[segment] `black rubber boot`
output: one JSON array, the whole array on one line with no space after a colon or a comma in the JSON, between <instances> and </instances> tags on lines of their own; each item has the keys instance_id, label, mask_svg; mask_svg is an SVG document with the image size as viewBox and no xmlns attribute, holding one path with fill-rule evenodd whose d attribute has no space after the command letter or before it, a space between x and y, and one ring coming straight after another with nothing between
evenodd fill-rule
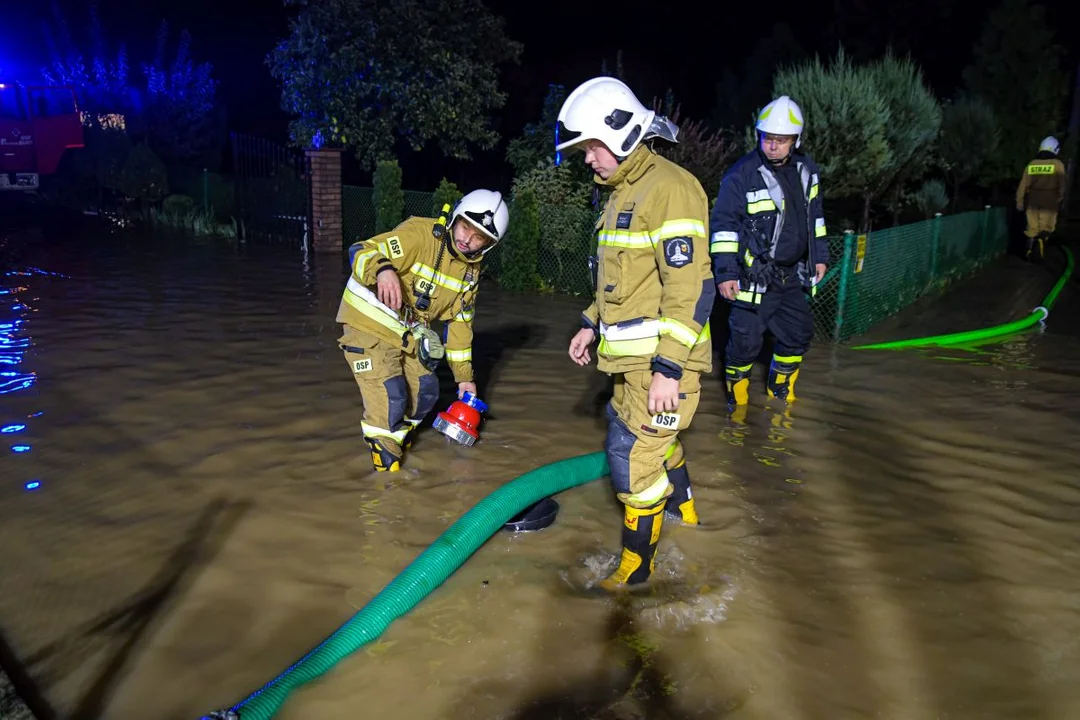
<instances>
[{"instance_id":1,"label":"black rubber boot","mask_svg":"<svg viewBox=\"0 0 1080 720\"><path fill-rule=\"evenodd\" d=\"M700 521L696 509L686 463L684 459L678 466L667 471L668 478L673 487L673 493L667 498L664 509L666 514L676 520L688 525L698 525Z\"/></svg>"},{"instance_id":2,"label":"black rubber boot","mask_svg":"<svg viewBox=\"0 0 1080 720\"><path fill-rule=\"evenodd\" d=\"M752 363L744 366L726 366L725 373L727 402L729 406L748 405L749 389L752 367Z\"/></svg>"}]
</instances>

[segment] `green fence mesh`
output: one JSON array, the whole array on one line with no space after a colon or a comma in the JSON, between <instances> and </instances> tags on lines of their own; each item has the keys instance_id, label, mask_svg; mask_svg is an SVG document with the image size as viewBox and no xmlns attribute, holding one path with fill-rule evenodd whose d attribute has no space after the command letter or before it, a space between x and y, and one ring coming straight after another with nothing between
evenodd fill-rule
<instances>
[{"instance_id":1,"label":"green fence mesh","mask_svg":"<svg viewBox=\"0 0 1080 720\"><path fill-rule=\"evenodd\" d=\"M819 294L832 300L815 302L814 311L817 329L821 336L840 341L865 332L875 324L901 310L925 294L938 291L954 279L969 275L1003 253L1007 246L1006 214L1004 208L988 208L983 211L963 213L873 232L866 235L847 234L840 239L830 239L834 261L840 263L835 277Z\"/></svg>"},{"instance_id":2,"label":"green fence mesh","mask_svg":"<svg viewBox=\"0 0 1080 720\"><path fill-rule=\"evenodd\" d=\"M827 274L810 301L815 327L815 338L830 338L834 337L835 322L838 306L839 284L838 280L840 260L843 254L844 242L844 236L831 236L827 238L829 244L830 264L833 268Z\"/></svg>"},{"instance_id":3,"label":"green fence mesh","mask_svg":"<svg viewBox=\"0 0 1080 720\"><path fill-rule=\"evenodd\" d=\"M541 205L539 209L540 223L540 245L538 249L537 272L539 283L543 289L570 294L587 294L593 291L588 257L596 251L595 228L596 215L592 210L573 207Z\"/></svg>"},{"instance_id":4,"label":"green fence mesh","mask_svg":"<svg viewBox=\"0 0 1080 720\"><path fill-rule=\"evenodd\" d=\"M1005 251L1007 244L1006 214L1004 208L987 208L983 211L963 213L877 231L861 236L853 233L828 237L832 268L811 300L816 337L841 341L860 334L928 293L938 291L954 279L971 274ZM588 258L595 250L594 211L572 207L540 206L541 239L537 254L536 290L581 295L592 293ZM343 224L346 244L374 235L375 217L372 188L343 186ZM405 191L405 218L412 215L433 217L433 193ZM485 275L498 281L505 244L515 241L510 236L485 259Z\"/></svg>"},{"instance_id":5,"label":"green fence mesh","mask_svg":"<svg viewBox=\"0 0 1080 720\"><path fill-rule=\"evenodd\" d=\"M345 245L371 237L375 234L376 213L374 203L374 189L370 187L362 187L342 185L343 240ZM403 219L413 216L433 217L433 193L427 192L405 190L404 195L404 208Z\"/></svg>"}]
</instances>

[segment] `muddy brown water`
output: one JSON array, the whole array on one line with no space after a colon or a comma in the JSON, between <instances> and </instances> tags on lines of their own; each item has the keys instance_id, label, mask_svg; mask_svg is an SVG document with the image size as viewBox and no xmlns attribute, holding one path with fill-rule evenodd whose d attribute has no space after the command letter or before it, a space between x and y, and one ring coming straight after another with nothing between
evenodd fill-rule
<instances>
[{"instance_id":1,"label":"muddy brown water","mask_svg":"<svg viewBox=\"0 0 1080 720\"><path fill-rule=\"evenodd\" d=\"M1003 344L966 351L861 352L819 344L808 354L797 403L785 409L763 401L758 366L751 407L743 417L728 418L715 374L685 443L704 527L665 525L654 590L619 599L590 597L577 589L614 567L620 513L605 479L562 493L557 523L541 533L497 534L439 589L369 645L290 697L278 717L288 720L327 718L1021 718L1039 720L1080 717L1080 473L1077 469L1080 363L1076 284L1062 295L1059 323ZM477 447L457 448L427 427L400 474L374 474L359 435L359 396L334 341L343 267L284 249L248 249L130 236L44 243L33 235L5 236L0 320L0 638L32 681L36 701L59 718L190 719L246 697L338 627L460 516L499 485L541 464L603 448L604 376L572 365L564 349L584 300L482 291L476 323L481 395L492 408ZM1029 287L1049 288L1050 270L991 269ZM995 303L970 301L967 320Z\"/></svg>"}]
</instances>

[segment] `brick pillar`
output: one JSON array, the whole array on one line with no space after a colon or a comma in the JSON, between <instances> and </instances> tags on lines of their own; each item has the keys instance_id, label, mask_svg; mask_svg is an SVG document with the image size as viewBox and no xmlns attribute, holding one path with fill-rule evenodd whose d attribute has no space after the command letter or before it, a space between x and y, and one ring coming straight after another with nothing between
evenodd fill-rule
<instances>
[{"instance_id":1,"label":"brick pillar","mask_svg":"<svg viewBox=\"0 0 1080 720\"><path fill-rule=\"evenodd\" d=\"M307 149L306 154L310 169L309 177L311 245L315 252L343 252L342 212L341 149Z\"/></svg>"}]
</instances>

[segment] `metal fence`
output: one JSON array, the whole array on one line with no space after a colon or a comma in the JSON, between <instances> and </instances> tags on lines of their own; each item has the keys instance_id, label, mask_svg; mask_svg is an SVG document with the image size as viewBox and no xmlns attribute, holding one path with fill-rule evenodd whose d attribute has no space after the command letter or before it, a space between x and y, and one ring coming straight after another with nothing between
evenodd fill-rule
<instances>
[{"instance_id":1,"label":"metal fence","mask_svg":"<svg viewBox=\"0 0 1080 720\"><path fill-rule=\"evenodd\" d=\"M376 234L376 210L374 202L374 188L342 185L342 209L343 243L347 246L357 241L369 238ZM430 192L414 191L405 190L404 195L404 210L402 220L414 216L434 218L434 194Z\"/></svg>"},{"instance_id":2,"label":"metal fence","mask_svg":"<svg viewBox=\"0 0 1080 720\"><path fill-rule=\"evenodd\" d=\"M303 243L307 242L308 208L308 176L303 152L259 138L233 132L230 137L233 159L234 200L239 222L239 231L244 239L258 239L272 242Z\"/></svg>"},{"instance_id":3,"label":"metal fence","mask_svg":"<svg viewBox=\"0 0 1080 720\"><path fill-rule=\"evenodd\" d=\"M848 233L839 238L830 238L836 272L831 282L822 287L813 303L817 329L821 335L839 341L864 333L877 323L898 312L929 292L937 291L953 280L971 274L1005 252L1008 244L1007 216L1004 208L988 208L984 210L945 216L939 214L934 219L859 235Z\"/></svg>"}]
</instances>

